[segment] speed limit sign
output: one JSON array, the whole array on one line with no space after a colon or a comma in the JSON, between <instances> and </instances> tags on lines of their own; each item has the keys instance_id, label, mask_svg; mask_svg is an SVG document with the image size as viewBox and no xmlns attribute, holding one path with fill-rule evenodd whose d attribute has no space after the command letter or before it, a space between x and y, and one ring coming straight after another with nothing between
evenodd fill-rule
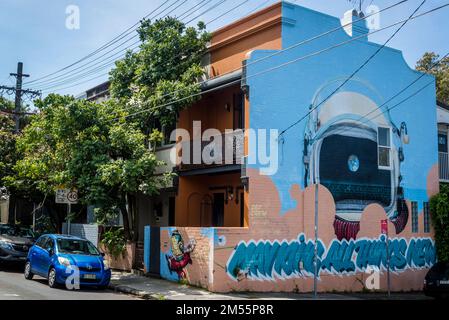
<instances>
[{"instance_id":1,"label":"speed limit sign","mask_svg":"<svg viewBox=\"0 0 449 320\"><path fill-rule=\"evenodd\" d=\"M67 198L68 202L73 204L77 203L78 199L78 195L77 191L71 191L67 193Z\"/></svg>"},{"instance_id":2,"label":"speed limit sign","mask_svg":"<svg viewBox=\"0 0 449 320\"><path fill-rule=\"evenodd\" d=\"M56 190L55 196L56 200L56 203L65 204L74 204L78 203L78 195L77 191L78 190L61 188Z\"/></svg>"}]
</instances>

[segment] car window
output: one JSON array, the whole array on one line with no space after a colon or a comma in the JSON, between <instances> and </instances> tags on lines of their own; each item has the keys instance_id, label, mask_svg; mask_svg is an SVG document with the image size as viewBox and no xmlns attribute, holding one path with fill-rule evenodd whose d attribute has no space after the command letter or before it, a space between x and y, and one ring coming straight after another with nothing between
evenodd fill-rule
<instances>
[{"instance_id":1,"label":"car window","mask_svg":"<svg viewBox=\"0 0 449 320\"><path fill-rule=\"evenodd\" d=\"M62 253L74 254L95 255L99 255L99 252L93 244L86 240L70 239L58 239L57 241L58 251Z\"/></svg>"},{"instance_id":2,"label":"car window","mask_svg":"<svg viewBox=\"0 0 449 320\"><path fill-rule=\"evenodd\" d=\"M33 238L34 234L32 230L28 228L15 225L0 225L0 234L3 235L13 236L18 237L22 237Z\"/></svg>"},{"instance_id":3,"label":"car window","mask_svg":"<svg viewBox=\"0 0 449 320\"><path fill-rule=\"evenodd\" d=\"M42 248L44 248L44 245L46 241L49 238L46 236L42 236L37 240L36 245Z\"/></svg>"},{"instance_id":4,"label":"car window","mask_svg":"<svg viewBox=\"0 0 449 320\"><path fill-rule=\"evenodd\" d=\"M52 238L48 238L46 242L44 244L44 248L45 250L49 250L54 248L54 240Z\"/></svg>"}]
</instances>

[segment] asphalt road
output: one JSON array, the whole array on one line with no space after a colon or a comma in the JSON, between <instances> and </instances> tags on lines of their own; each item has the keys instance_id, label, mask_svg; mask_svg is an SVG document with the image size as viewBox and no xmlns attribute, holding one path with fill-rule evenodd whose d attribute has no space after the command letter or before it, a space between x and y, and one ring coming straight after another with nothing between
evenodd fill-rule
<instances>
[{"instance_id":1,"label":"asphalt road","mask_svg":"<svg viewBox=\"0 0 449 320\"><path fill-rule=\"evenodd\" d=\"M36 276L30 281L25 279L23 275L23 266L0 265L0 300L134 300L137 298L107 290L85 289L71 291L64 289L52 289L47 285L47 281L43 278Z\"/></svg>"}]
</instances>

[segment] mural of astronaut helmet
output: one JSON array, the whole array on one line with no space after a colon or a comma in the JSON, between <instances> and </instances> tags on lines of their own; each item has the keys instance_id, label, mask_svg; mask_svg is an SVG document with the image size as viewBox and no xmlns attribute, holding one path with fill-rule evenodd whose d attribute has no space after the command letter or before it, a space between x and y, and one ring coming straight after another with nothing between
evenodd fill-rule
<instances>
[{"instance_id":1,"label":"mural of astronaut helmet","mask_svg":"<svg viewBox=\"0 0 449 320\"><path fill-rule=\"evenodd\" d=\"M377 104L366 95L353 91L347 91L334 94L316 109L316 100L311 106L312 111L309 117L306 127L304 143L304 182L305 186L318 183L326 187L333 196L336 207L336 215L334 223L335 234L339 240L346 239L355 239L360 228L360 221L362 213L366 206L374 203L378 204L384 208L388 218L395 225L396 233L400 233L404 229L408 219L408 209L405 202L401 182L400 165L404 160L403 145L408 143L407 126L402 122L399 129L391 120L388 110L381 110ZM317 102L321 100L316 97Z\"/></svg>"}]
</instances>

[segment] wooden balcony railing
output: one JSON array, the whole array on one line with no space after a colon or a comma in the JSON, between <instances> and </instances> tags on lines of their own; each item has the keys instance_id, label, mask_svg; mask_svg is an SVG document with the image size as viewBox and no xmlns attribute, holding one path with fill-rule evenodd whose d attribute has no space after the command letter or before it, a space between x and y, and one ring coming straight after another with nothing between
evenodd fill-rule
<instances>
[{"instance_id":1,"label":"wooden balcony railing","mask_svg":"<svg viewBox=\"0 0 449 320\"><path fill-rule=\"evenodd\" d=\"M222 134L218 136L214 136L210 141L194 140L187 141L181 144L182 149L178 154L181 158L180 164L177 169L181 171L231 165L241 164L244 153L244 135L242 131L232 133Z\"/></svg>"}]
</instances>

